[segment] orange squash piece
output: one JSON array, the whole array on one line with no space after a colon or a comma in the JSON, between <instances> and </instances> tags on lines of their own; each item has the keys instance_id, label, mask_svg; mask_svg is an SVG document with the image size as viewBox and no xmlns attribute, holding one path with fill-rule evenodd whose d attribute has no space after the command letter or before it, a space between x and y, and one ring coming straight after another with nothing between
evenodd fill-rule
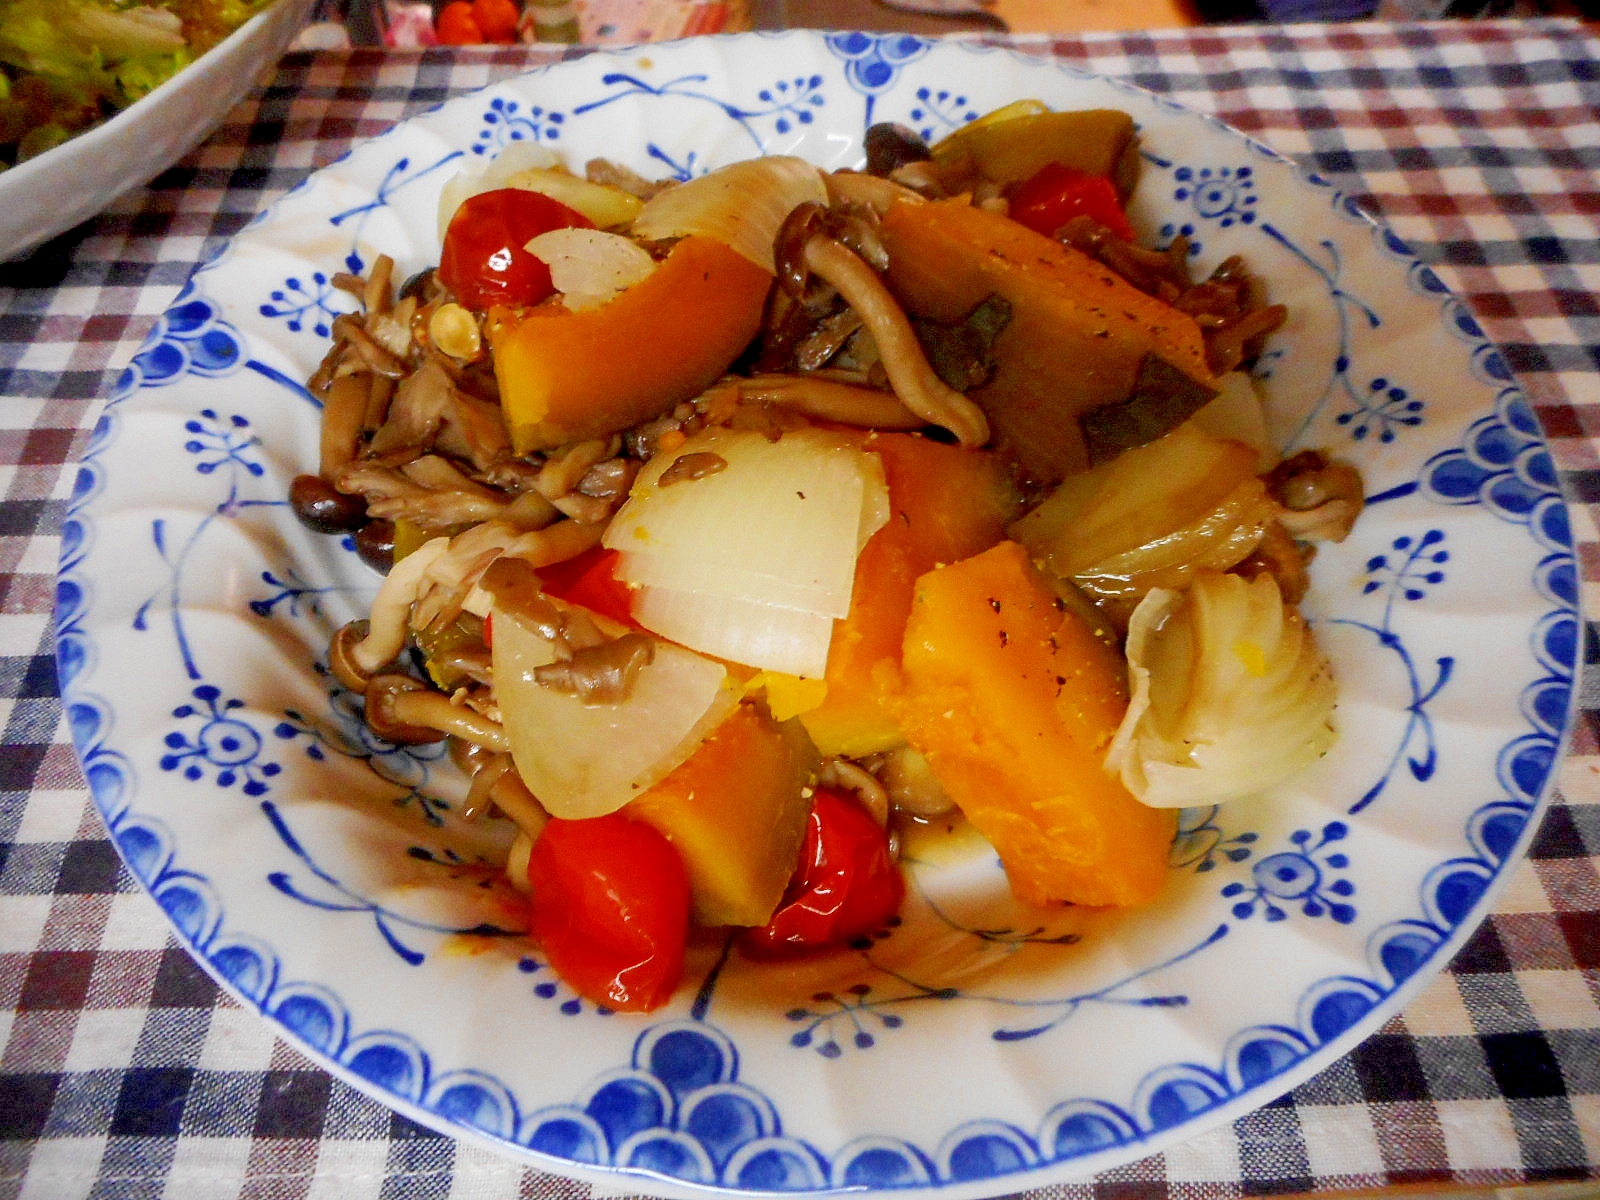
<instances>
[{"instance_id":1,"label":"orange squash piece","mask_svg":"<svg viewBox=\"0 0 1600 1200\"><path fill-rule=\"evenodd\" d=\"M891 496L891 525L899 525L917 574L973 555L999 542L1010 519L1022 511L1023 499L1003 462L997 456L930 440L918 434L876 433L867 436L864 447L880 454Z\"/></svg>"},{"instance_id":2,"label":"orange squash piece","mask_svg":"<svg viewBox=\"0 0 1600 1200\"><path fill-rule=\"evenodd\" d=\"M741 704L680 767L626 805L625 813L656 828L673 843L682 858L690 880L695 920L702 925L762 926L772 916L796 867L810 807L809 781L817 765L817 755L803 729L793 720L780 724L751 704Z\"/></svg>"},{"instance_id":3,"label":"orange squash piece","mask_svg":"<svg viewBox=\"0 0 1600 1200\"><path fill-rule=\"evenodd\" d=\"M989 416L996 447L1047 486L1089 464L1079 419L1086 411L1128 399L1147 353L1157 356L1205 387L1214 388L1199 328L1191 317L1142 292L1092 258L999 215L957 201L891 205L881 224L881 239L889 254L888 285L912 314L942 322L958 322L992 294L1004 297L1011 305L1010 321L994 341L995 374L988 383L967 393Z\"/></svg>"},{"instance_id":4,"label":"orange squash piece","mask_svg":"<svg viewBox=\"0 0 1600 1200\"><path fill-rule=\"evenodd\" d=\"M927 757L940 783L998 852L1017 898L1039 906L1056 900L1088 905L1136 905L1152 900L1162 886L1176 818L1174 812L1141 805L1101 763L1126 707L1125 671L1119 656L1095 638L1084 620L1063 609L1020 545L1007 541L964 561L921 576L902 648L904 685L894 705L908 740Z\"/></svg>"},{"instance_id":5,"label":"orange squash piece","mask_svg":"<svg viewBox=\"0 0 1600 1200\"><path fill-rule=\"evenodd\" d=\"M849 613L835 625L825 677L826 693L823 703L799 716L822 754L861 756L894 747L904 740L885 701L897 681L901 644L917 577L939 564L961 560L997 543L1021 506L1019 494L1002 463L993 455L935 442L915 434L877 433L864 436L862 446L881 455L890 496L890 519L865 545L858 559Z\"/></svg>"},{"instance_id":6,"label":"orange squash piece","mask_svg":"<svg viewBox=\"0 0 1600 1200\"><path fill-rule=\"evenodd\" d=\"M654 418L698 394L723 374L758 332L771 275L719 241L693 236L679 240L653 273L596 309L574 312L555 301L522 311L494 309L486 326L504 411L518 455L600 435Z\"/></svg>"},{"instance_id":7,"label":"orange squash piece","mask_svg":"<svg viewBox=\"0 0 1600 1200\"><path fill-rule=\"evenodd\" d=\"M894 530L895 517L869 540L858 558L849 612L834 624L821 704L800 713L799 719L822 754L858 757L891 748L904 741L897 722L883 701L896 684L901 642L918 572L912 565L907 546Z\"/></svg>"}]
</instances>

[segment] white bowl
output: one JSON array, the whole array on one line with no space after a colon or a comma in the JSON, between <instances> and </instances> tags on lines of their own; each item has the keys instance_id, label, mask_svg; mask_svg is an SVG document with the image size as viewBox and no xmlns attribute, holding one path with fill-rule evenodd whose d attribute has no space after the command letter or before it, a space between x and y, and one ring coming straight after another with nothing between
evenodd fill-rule
<instances>
[{"instance_id":1,"label":"white bowl","mask_svg":"<svg viewBox=\"0 0 1600 1200\"><path fill-rule=\"evenodd\" d=\"M0 174L0 261L22 255L54 236L99 213L124 194L144 184L185 155L214 130L233 107L276 62L305 21L314 0L280 0L185 69L114 117L61 145Z\"/></svg>"}]
</instances>

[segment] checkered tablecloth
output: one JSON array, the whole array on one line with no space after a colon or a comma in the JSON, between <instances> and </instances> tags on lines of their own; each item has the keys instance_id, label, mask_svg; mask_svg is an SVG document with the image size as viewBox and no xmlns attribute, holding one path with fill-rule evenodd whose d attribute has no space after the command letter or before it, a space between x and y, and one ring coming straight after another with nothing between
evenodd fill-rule
<instances>
[{"instance_id":1,"label":"checkered tablecloth","mask_svg":"<svg viewBox=\"0 0 1600 1200\"><path fill-rule=\"evenodd\" d=\"M0 1027L0 1200L171 1197L587 1197L590 1190L427 1131L331 1079L221 992L175 943L156 906L131 883L93 810L65 731L51 654L51 606L63 505L99 402L196 263L308 172L402 117L549 57L537 51L297 54L192 157L98 220L0 272ZM1024 44L1208 109L1314 167L1382 216L1465 298L1505 353L1548 431L1572 501L1585 592L1600 578L1600 41L1574 22L1199 29ZM1591 665L1558 796L1527 863L1450 970L1358 1050L1277 1103L1160 1156L1044 1195L1217 1197L1429 1183L1483 1186L1600 1177L1600 673Z\"/></svg>"}]
</instances>

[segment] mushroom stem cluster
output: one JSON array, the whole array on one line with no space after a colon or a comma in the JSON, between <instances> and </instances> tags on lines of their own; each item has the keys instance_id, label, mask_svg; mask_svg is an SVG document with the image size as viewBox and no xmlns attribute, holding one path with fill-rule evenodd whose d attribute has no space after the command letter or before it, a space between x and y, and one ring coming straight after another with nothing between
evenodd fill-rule
<instances>
[{"instance_id":1,"label":"mushroom stem cluster","mask_svg":"<svg viewBox=\"0 0 1600 1200\"><path fill-rule=\"evenodd\" d=\"M804 245L805 266L832 285L859 316L875 340L893 390L905 407L925 422L947 428L964 447L977 448L989 440L988 422L979 406L947 385L934 372L904 311L875 272L862 259L835 238L814 234Z\"/></svg>"}]
</instances>

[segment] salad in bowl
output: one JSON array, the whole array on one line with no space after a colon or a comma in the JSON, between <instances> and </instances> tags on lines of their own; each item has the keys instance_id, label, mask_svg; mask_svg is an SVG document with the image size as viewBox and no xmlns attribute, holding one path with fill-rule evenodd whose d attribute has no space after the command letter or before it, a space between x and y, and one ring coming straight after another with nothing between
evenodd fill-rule
<instances>
[{"instance_id":1,"label":"salad in bowl","mask_svg":"<svg viewBox=\"0 0 1600 1200\"><path fill-rule=\"evenodd\" d=\"M105 209L122 195L148 182L208 136L284 52L308 16L314 0L174 0L170 3L113 3L108 0L8 0L0 6L0 260L18 256Z\"/></svg>"}]
</instances>

